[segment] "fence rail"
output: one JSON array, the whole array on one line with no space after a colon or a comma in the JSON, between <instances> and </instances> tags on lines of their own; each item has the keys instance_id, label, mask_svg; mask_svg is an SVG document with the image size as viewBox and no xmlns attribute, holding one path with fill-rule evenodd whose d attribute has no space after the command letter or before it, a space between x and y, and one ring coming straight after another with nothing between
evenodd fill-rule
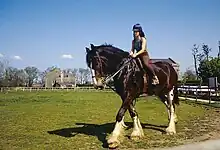
<instances>
[{"instance_id":1,"label":"fence rail","mask_svg":"<svg viewBox=\"0 0 220 150\"><path fill-rule=\"evenodd\" d=\"M14 91L56 91L61 90L59 91L64 90L69 91L73 90L72 91L84 90L89 91L87 90L92 91L111 91L111 89L107 87L106 86L105 90L97 90L93 88L95 87L54 87L50 88L40 87L1 87L0 90L1 92Z\"/></svg>"},{"instance_id":2,"label":"fence rail","mask_svg":"<svg viewBox=\"0 0 220 150\"><path fill-rule=\"evenodd\" d=\"M179 86L178 88L178 92L180 96L194 98L197 100L198 99L204 99L209 100L220 101L220 92L213 88L209 88L208 86ZM98 90L94 89L94 87L90 86L92 87L87 86L89 87L55 87L51 88L39 87L1 87L0 90L1 92L14 91L53 91L62 91L60 90L67 91L82 91L101 92L112 92L112 90L108 87L105 88L105 90Z\"/></svg>"},{"instance_id":3,"label":"fence rail","mask_svg":"<svg viewBox=\"0 0 220 150\"><path fill-rule=\"evenodd\" d=\"M179 86L178 89L179 95L184 96L186 100L187 97L194 98L195 98L197 102L198 99L202 99L209 100L209 104L212 101L220 101L220 91L219 93L218 88L211 88L207 86Z\"/></svg>"}]
</instances>

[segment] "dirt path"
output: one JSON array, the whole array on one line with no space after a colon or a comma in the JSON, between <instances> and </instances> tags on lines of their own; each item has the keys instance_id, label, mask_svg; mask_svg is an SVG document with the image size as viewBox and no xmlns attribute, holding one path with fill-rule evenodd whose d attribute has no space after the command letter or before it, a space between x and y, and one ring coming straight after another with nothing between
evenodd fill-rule
<instances>
[{"instance_id":1,"label":"dirt path","mask_svg":"<svg viewBox=\"0 0 220 150\"><path fill-rule=\"evenodd\" d=\"M183 145L175 147L170 148L158 149L149 149L152 150L220 150L220 139L218 140L210 140L202 142L193 143L191 144Z\"/></svg>"},{"instance_id":2,"label":"dirt path","mask_svg":"<svg viewBox=\"0 0 220 150\"><path fill-rule=\"evenodd\" d=\"M198 130L195 132L206 132L204 135L196 137L190 140L184 145L177 146L173 147L156 149L148 149L151 150L220 150L220 108L213 108L207 107L207 109L213 109L209 112L211 113L207 113L204 119L200 121L202 125L202 127L198 122L193 125L196 126ZM207 131L208 129L208 133Z\"/></svg>"}]
</instances>

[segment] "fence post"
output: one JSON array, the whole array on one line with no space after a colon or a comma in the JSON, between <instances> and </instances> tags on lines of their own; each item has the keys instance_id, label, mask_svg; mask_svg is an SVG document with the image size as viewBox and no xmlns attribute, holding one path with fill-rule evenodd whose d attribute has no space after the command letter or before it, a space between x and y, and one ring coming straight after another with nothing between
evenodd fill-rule
<instances>
[{"instance_id":1,"label":"fence post","mask_svg":"<svg viewBox=\"0 0 220 150\"><path fill-rule=\"evenodd\" d=\"M197 101L197 100L198 88L196 88L196 103Z\"/></svg>"},{"instance_id":2,"label":"fence post","mask_svg":"<svg viewBox=\"0 0 220 150\"><path fill-rule=\"evenodd\" d=\"M211 91L209 87L208 88L209 93L208 91L209 95L208 93L209 96L209 105L211 102Z\"/></svg>"}]
</instances>

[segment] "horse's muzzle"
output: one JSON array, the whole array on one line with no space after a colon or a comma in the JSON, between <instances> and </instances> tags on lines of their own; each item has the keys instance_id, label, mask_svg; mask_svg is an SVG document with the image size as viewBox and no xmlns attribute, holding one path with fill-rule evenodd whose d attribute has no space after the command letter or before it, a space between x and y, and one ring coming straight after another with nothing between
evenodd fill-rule
<instances>
[{"instance_id":1,"label":"horse's muzzle","mask_svg":"<svg viewBox=\"0 0 220 150\"><path fill-rule=\"evenodd\" d=\"M96 84L94 83L93 85L95 89L98 89L103 90L105 86L103 83L103 82L102 78L98 78Z\"/></svg>"}]
</instances>

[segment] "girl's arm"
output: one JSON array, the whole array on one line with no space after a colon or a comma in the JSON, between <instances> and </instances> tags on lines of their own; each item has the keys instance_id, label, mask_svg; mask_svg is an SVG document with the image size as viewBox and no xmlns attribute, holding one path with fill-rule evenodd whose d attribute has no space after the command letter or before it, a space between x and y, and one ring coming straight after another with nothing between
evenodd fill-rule
<instances>
[{"instance_id":1,"label":"girl's arm","mask_svg":"<svg viewBox=\"0 0 220 150\"><path fill-rule=\"evenodd\" d=\"M132 39L132 47L130 51L130 55L133 55L134 53L134 41Z\"/></svg>"}]
</instances>

